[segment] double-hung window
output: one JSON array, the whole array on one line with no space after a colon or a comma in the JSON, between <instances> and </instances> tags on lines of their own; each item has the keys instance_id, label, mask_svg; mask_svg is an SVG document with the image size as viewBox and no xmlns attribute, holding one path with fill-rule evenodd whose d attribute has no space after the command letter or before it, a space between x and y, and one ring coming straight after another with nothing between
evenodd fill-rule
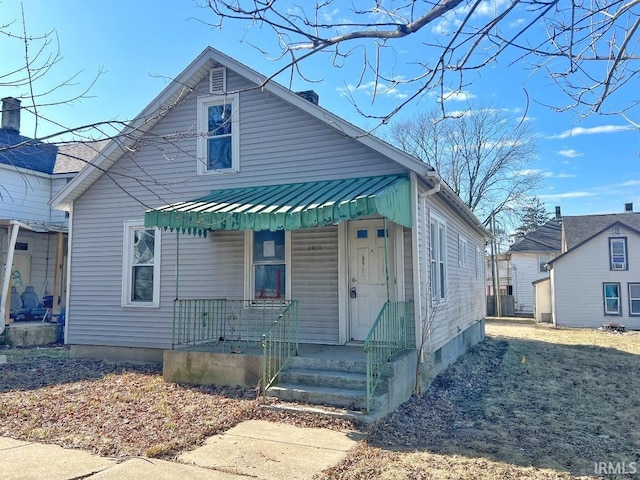
<instances>
[{"instance_id":1,"label":"double-hung window","mask_svg":"<svg viewBox=\"0 0 640 480\"><path fill-rule=\"evenodd\" d=\"M239 94L215 95L198 98L198 142L197 146L198 168L198 174L239 172Z\"/></svg>"},{"instance_id":2,"label":"double-hung window","mask_svg":"<svg viewBox=\"0 0 640 480\"><path fill-rule=\"evenodd\" d=\"M446 297L447 265L446 260L447 244L446 227L445 223L437 218L432 216L430 224L430 235L431 277L431 291L433 303L440 303L446 301Z\"/></svg>"},{"instance_id":3,"label":"double-hung window","mask_svg":"<svg viewBox=\"0 0 640 480\"><path fill-rule=\"evenodd\" d=\"M627 240L624 236L619 238L609 238L610 264L610 270L628 270L627 251Z\"/></svg>"},{"instance_id":4,"label":"double-hung window","mask_svg":"<svg viewBox=\"0 0 640 480\"><path fill-rule=\"evenodd\" d=\"M549 255L547 254L540 254L538 255L539 273L547 273L546 265L549 261Z\"/></svg>"},{"instance_id":5,"label":"double-hung window","mask_svg":"<svg viewBox=\"0 0 640 480\"><path fill-rule=\"evenodd\" d=\"M476 245L474 248L475 250L475 269L476 279L483 278L483 274L484 260L483 250Z\"/></svg>"},{"instance_id":6,"label":"double-hung window","mask_svg":"<svg viewBox=\"0 0 640 480\"><path fill-rule=\"evenodd\" d=\"M603 283L604 293L604 311L605 315L609 315L616 316L621 315L620 288L620 283Z\"/></svg>"},{"instance_id":7,"label":"double-hung window","mask_svg":"<svg viewBox=\"0 0 640 480\"><path fill-rule=\"evenodd\" d=\"M290 274L289 270L290 260L290 233L282 230L273 232L266 230L247 233L247 260L248 269L245 289L248 299L256 301L263 301L285 300L290 298Z\"/></svg>"},{"instance_id":8,"label":"double-hung window","mask_svg":"<svg viewBox=\"0 0 640 480\"><path fill-rule=\"evenodd\" d=\"M629 315L636 316L640 316L640 283L628 283L629 305Z\"/></svg>"},{"instance_id":9,"label":"double-hung window","mask_svg":"<svg viewBox=\"0 0 640 480\"><path fill-rule=\"evenodd\" d=\"M159 303L160 253L161 234L157 228L145 228L142 221L126 221L124 225L123 258L122 306L158 307Z\"/></svg>"},{"instance_id":10,"label":"double-hung window","mask_svg":"<svg viewBox=\"0 0 640 480\"><path fill-rule=\"evenodd\" d=\"M459 235L458 238L458 246L459 262L459 266L464 267L468 266L467 265L467 241L463 237Z\"/></svg>"}]
</instances>

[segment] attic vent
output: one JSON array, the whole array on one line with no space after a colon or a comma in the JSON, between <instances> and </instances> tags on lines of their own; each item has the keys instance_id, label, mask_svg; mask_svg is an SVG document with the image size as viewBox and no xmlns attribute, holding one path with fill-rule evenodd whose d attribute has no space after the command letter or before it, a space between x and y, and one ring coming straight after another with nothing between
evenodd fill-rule
<instances>
[{"instance_id":1,"label":"attic vent","mask_svg":"<svg viewBox=\"0 0 640 480\"><path fill-rule=\"evenodd\" d=\"M226 93L226 70L223 66L218 68L212 68L210 71L210 78L209 76L210 84L210 93Z\"/></svg>"},{"instance_id":2,"label":"attic vent","mask_svg":"<svg viewBox=\"0 0 640 480\"><path fill-rule=\"evenodd\" d=\"M619 227L614 227L613 230L614 235L620 235L621 233L621 228Z\"/></svg>"}]
</instances>

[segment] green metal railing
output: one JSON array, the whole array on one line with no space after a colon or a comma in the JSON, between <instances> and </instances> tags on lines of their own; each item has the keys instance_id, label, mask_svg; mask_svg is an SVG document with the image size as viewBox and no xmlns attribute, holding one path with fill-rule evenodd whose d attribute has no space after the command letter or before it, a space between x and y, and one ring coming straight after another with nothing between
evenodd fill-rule
<instances>
[{"instance_id":1,"label":"green metal railing","mask_svg":"<svg viewBox=\"0 0 640 480\"><path fill-rule=\"evenodd\" d=\"M392 302L388 301L383 306L364 343L364 350L367 356L367 394L366 401L368 413L370 411L371 401L382 376L382 371L393 355L403 350L410 348L410 329L413 323L411 321L413 313L412 302L406 301Z\"/></svg>"},{"instance_id":2,"label":"green metal railing","mask_svg":"<svg viewBox=\"0 0 640 480\"><path fill-rule=\"evenodd\" d=\"M242 343L251 346L260 347L264 332L268 331L281 316L295 305L295 321L297 329L297 301L267 300L190 299L175 299L174 304L172 346L209 344L215 342L230 343L232 347ZM291 315L287 314L288 320Z\"/></svg>"},{"instance_id":3,"label":"green metal railing","mask_svg":"<svg viewBox=\"0 0 640 480\"><path fill-rule=\"evenodd\" d=\"M286 364L290 357L298 354L299 341L298 316L298 302L294 300L290 303L262 336L262 347L263 351L262 362L262 388L263 396L266 392L267 388L273 384L279 373Z\"/></svg>"}]
</instances>

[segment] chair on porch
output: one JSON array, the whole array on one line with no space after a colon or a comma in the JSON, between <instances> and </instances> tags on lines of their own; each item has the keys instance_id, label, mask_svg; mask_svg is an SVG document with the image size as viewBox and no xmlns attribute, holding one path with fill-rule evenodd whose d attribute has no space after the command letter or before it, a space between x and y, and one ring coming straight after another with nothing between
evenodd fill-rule
<instances>
[{"instance_id":1,"label":"chair on porch","mask_svg":"<svg viewBox=\"0 0 640 480\"><path fill-rule=\"evenodd\" d=\"M27 286L21 296L23 306L20 320L42 320L47 316L48 311L40 300L33 286Z\"/></svg>"},{"instance_id":2,"label":"chair on porch","mask_svg":"<svg viewBox=\"0 0 640 480\"><path fill-rule=\"evenodd\" d=\"M11 286L11 290L10 313L10 318L15 319L17 314L22 310L23 305L21 297L17 290L15 286Z\"/></svg>"}]
</instances>

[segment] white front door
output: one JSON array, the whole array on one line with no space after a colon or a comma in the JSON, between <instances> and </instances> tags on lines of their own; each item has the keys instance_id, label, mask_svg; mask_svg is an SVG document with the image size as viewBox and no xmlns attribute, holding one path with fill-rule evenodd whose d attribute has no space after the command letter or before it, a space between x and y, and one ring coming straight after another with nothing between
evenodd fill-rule
<instances>
[{"instance_id":1,"label":"white front door","mask_svg":"<svg viewBox=\"0 0 640 480\"><path fill-rule=\"evenodd\" d=\"M349 265L349 305L350 327L349 340L354 341L361 341L365 340L383 305L387 300L387 269L385 263L385 248L384 225L382 219L351 221L348 228L350 260ZM391 226L387 225L388 271L390 285L393 286L393 236L389 231ZM392 293L394 288L390 287Z\"/></svg>"}]
</instances>

